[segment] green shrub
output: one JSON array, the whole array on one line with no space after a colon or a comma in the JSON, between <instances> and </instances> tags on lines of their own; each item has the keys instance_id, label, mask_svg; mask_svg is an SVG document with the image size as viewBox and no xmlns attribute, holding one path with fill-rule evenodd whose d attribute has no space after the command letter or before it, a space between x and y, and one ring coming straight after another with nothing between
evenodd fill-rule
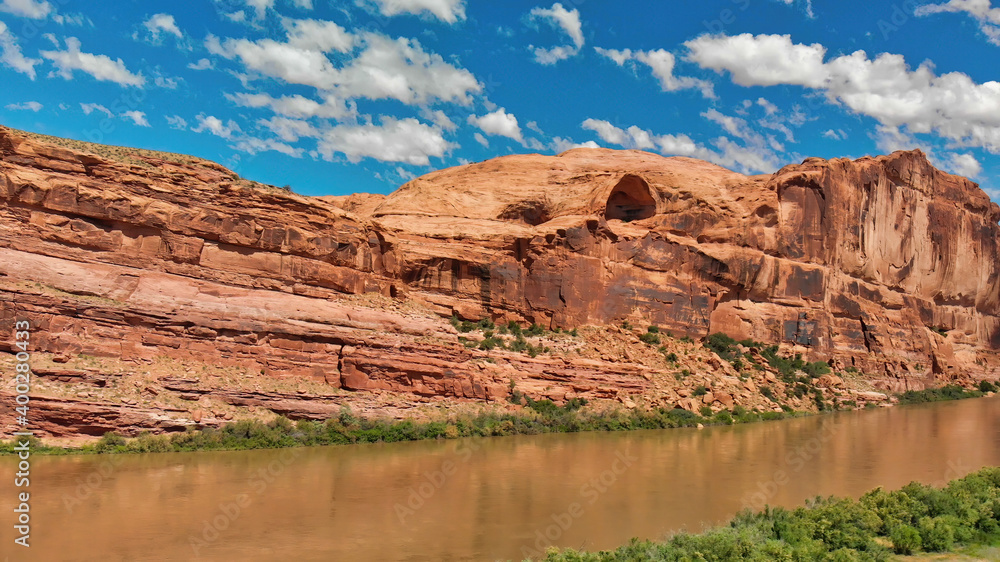
<instances>
[{"instance_id":1,"label":"green shrub","mask_svg":"<svg viewBox=\"0 0 1000 562\"><path fill-rule=\"evenodd\" d=\"M660 344L661 340L658 334L652 332L648 332L640 335L639 339L643 342L650 345L656 345Z\"/></svg>"},{"instance_id":2,"label":"green shrub","mask_svg":"<svg viewBox=\"0 0 1000 562\"><path fill-rule=\"evenodd\" d=\"M930 552L942 552L950 550L954 543L955 539L953 527L946 521L939 517L924 517L919 520L918 527L924 549Z\"/></svg>"},{"instance_id":3,"label":"green shrub","mask_svg":"<svg viewBox=\"0 0 1000 562\"><path fill-rule=\"evenodd\" d=\"M989 381L984 380L979 383L978 388L980 392L985 393L993 392L997 392L998 388L993 384Z\"/></svg>"},{"instance_id":4,"label":"green shrub","mask_svg":"<svg viewBox=\"0 0 1000 562\"><path fill-rule=\"evenodd\" d=\"M665 356L666 360L672 363L677 363L679 359L675 352L671 352Z\"/></svg>"},{"instance_id":5,"label":"green shrub","mask_svg":"<svg viewBox=\"0 0 1000 562\"><path fill-rule=\"evenodd\" d=\"M983 393L979 391L968 391L957 385L949 385L944 387L928 389L917 391L911 390L898 395L900 404L910 404L962 399L980 397Z\"/></svg>"},{"instance_id":6,"label":"green shrub","mask_svg":"<svg viewBox=\"0 0 1000 562\"><path fill-rule=\"evenodd\" d=\"M544 330L541 326L536 323L533 323L526 333L530 336L540 336L544 334Z\"/></svg>"},{"instance_id":7,"label":"green shrub","mask_svg":"<svg viewBox=\"0 0 1000 562\"><path fill-rule=\"evenodd\" d=\"M647 328L647 332L650 333L658 334L660 331L659 327L654 325L652 325Z\"/></svg>"},{"instance_id":8,"label":"green shrub","mask_svg":"<svg viewBox=\"0 0 1000 562\"><path fill-rule=\"evenodd\" d=\"M704 385L698 385L693 392L693 396L697 397L699 396L703 396L707 394L708 390Z\"/></svg>"}]
</instances>

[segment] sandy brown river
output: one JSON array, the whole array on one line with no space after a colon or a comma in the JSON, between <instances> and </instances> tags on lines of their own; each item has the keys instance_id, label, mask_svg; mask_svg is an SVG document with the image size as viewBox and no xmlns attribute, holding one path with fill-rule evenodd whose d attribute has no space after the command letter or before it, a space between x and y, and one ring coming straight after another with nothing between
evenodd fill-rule
<instances>
[{"instance_id":1,"label":"sandy brown river","mask_svg":"<svg viewBox=\"0 0 1000 562\"><path fill-rule=\"evenodd\" d=\"M603 549L619 546L631 537L658 538L678 529L696 530L726 521L744 506L797 506L815 495L858 495L876 486L895 488L914 480L937 484L987 465L1000 465L1000 397L836 414L783 421L702 429L577 434L286 450L116 456L32 457L30 549L13 545L14 461L0 458L0 468L10 476L0 480L0 507L4 514L1 552L11 560L325 560L368 561L519 560L550 545Z\"/></svg>"}]
</instances>

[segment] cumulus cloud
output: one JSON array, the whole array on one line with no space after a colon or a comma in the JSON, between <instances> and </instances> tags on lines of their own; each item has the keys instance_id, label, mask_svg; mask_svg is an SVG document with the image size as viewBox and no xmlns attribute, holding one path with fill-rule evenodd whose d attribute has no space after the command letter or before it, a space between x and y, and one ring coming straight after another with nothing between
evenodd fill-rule
<instances>
[{"instance_id":1,"label":"cumulus cloud","mask_svg":"<svg viewBox=\"0 0 1000 562\"><path fill-rule=\"evenodd\" d=\"M170 127L176 129L181 130L186 129L188 125L186 120L180 116L176 115L172 116L165 116L165 119Z\"/></svg>"},{"instance_id":2,"label":"cumulus cloud","mask_svg":"<svg viewBox=\"0 0 1000 562\"><path fill-rule=\"evenodd\" d=\"M9 104L5 106L5 109L12 110L23 110L37 112L43 108L42 104L36 101L29 101L25 102L16 104Z\"/></svg>"},{"instance_id":3,"label":"cumulus cloud","mask_svg":"<svg viewBox=\"0 0 1000 562\"><path fill-rule=\"evenodd\" d=\"M0 63L19 72L28 75L33 81L36 76L34 66L40 63L40 60L28 58L24 56L15 36L9 30L4 22L0 21Z\"/></svg>"},{"instance_id":4,"label":"cumulus cloud","mask_svg":"<svg viewBox=\"0 0 1000 562\"><path fill-rule=\"evenodd\" d=\"M504 108L500 108L495 111L482 116L471 116L467 119L469 124L475 126L488 135L499 136L510 138L524 145L524 140L522 132L517 119L514 115L508 114Z\"/></svg>"},{"instance_id":5,"label":"cumulus cloud","mask_svg":"<svg viewBox=\"0 0 1000 562\"><path fill-rule=\"evenodd\" d=\"M815 88L822 87L828 75L822 62L827 49L819 44L808 45L793 44L789 35L752 35L747 33L736 36L716 35L704 35L684 43L689 50L687 58L703 67L719 72L726 71L731 73L733 82L743 86L770 86L780 84L793 84Z\"/></svg>"},{"instance_id":6,"label":"cumulus cloud","mask_svg":"<svg viewBox=\"0 0 1000 562\"><path fill-rule=\"evenodd\" d=\"M381 124L347 125L339 125L324 132L319 140L317 151L325 160L332 160L335 153L344 154L350 162L358 162L364 158L371 158L385 162L399 162L417 165L430 165L430 157L440 158L457 146L444 139L441 129L424 124L413 118L399 120L389 117L382 117Z\"/></svg>"},{"instance_id":7,"label":"cumulus cloud","mask_svg":"<svg viewBox=\"0 0 1000 562\"><path fill-rule=\"evenodd\" d=\"M81 43L76 37L69 37L65 39L66 51L40 51L41 56L52 61L58 72L54 73L70 81L73 77L73 71L78 70L90 75L100 81L109 81L124 86L142 87L147 80L140 74L135 74L129 71L121 59L114 60L107 56L81 52Z\"/></svg>"},{"instance_id":8,"label":"cumulus cloud","mask_svg":"<svg viewBox=\"0 0 1000 562\"><path fill-rule=\"evenodd\" d=\"M536 62L545 65L551 65L576 55L585 43L579 9L566 10L561 3L556 2L549 8L536 7L529 12L529 21L542 20L563 33L572 41L573 45L558 46L549 48L528 46L534 52Z\"/></svg>"},{"instance_id":9,"label":"cumulus cloud","mask_svg":"<svg viewBox=\"0 0 1000 562\"><path fill-rule=\"evenodd\" d=\"M623 66L637 62L646 65L652 72L653 76L657 78L663 91L674 91L686 89L697 89L701 91L703 96L707 98L714 98L713 85L707 81L691 77L673 75L676 62L674 54L662 49L651 51L633 51L629 49L619 50L595 47L596 51L601 55L613 61L619 66Z\"/></svg>"},{"instance_id":10,"label":"cumulus cloud","mask_svg":"<svg viewBox=\"0 0 1000 562\"><path fill-rule=\"evenodd\" d=\"M991 0L952 0L942 4L931 4L918 7L914 13L918 16L924 16L939 13L967 13L978 21L981 30L991 43L1000 46L1000 7L991 7Z\"/></svg>"},{"instance_id":11,"label":"cumulus cloud","mask_svg":"<svg viewBox=\"0 0 1000 562\"><path fill-rule=\"evenodd\" d=\"M953 173L970 178L974 178L980 174L983 169L981 164L973 155L968 153L960 154L951 154L945 168Z\"/></svg>"},{"instance_id":12,"label":"cumulus cloud","mask_svg":"<svg viewBox=\"0 0 1000 562\"><path fill-rule=\"evenodd\" d=\"M796 85L818 90L831 102L841 104L858 114L870 116L889 129L904 127L912 134L936 134L959 146L978 146L1000 155L1000 82L975 83L967 74L954 72L938 76L929 62L911 70L902 55L884 53L871 60L863 50L824 61L825 48L818 44L809 45L793 44L788 36L743 34L739 36L707 35L685 43L690 50L688 58L706 68L731 73L733 81L744 86Z\"/></svg>"},{"instance_id":13,"label":"cumulus cloud","mask_svg":"<svg viewBox=\"0 0 1000 562\"><path fill-rule=\"evenodd\" d=\"M105 114L109 117L114 117L114 115L108 108L103 105L95 103L81 103L80 105L85 115L89 115L95 111L101 112Z\"/></svg>"},{"instance_id":14,"label":"cumulus cloud","mask_svg":"<svg viewBox=\"0 0 1000 562\"><path fill-rule=\"evenodd\" d=\"M634 149L653 150L667 156L685 156L709 161L744 173L771 172L777 169L778 163L776 156L767 146L760 145L761 140L744 131L745 124L742 125L721 114L709 114L720 122L726 123L738 133L743 134L754 140L745 145L741 145L726 137L719 137L713 140L714 149L699 144L688 136L683 134L655 134L650 131L634 126L623 129L604 120L588 119L581 124L582 128L594 131L604 142Z\"/></svg>"},{"instance_id":15,"label":"cumulus cloud","mask_svg":"<svg viewBox=\"0 0 1000 562\"><path fill-rule=\"evenodd\" d=\"M313 125L306 121L298 119L291 119L284 117L279 117L275 116L268 120L259 120L258 123L270 130L283 141L290 143L296 142L302 137L314 137L318 136L319 132Z\"/></svg>"},{"instance_id":16,"label":"cumulus cloud","mask_svg":"<svg viewBox=\"0 0 1000 562\"><path fill-rule=\"evenodd\" d=\"M288 39L284 42L266 39L253 42L246 39L227 39L223 41L213 36L206 38L206 47L212 53L228 59L238 59L248 70L293 84L300 84L335 93L340 98L394 99L407 104L424 104L435 101L471 103L470 94L481 92L482 86L470 72L447 63L440 55L426 52L417 40L404 38L392 39L382 34L367 32L357 35L350 34L334 23L311 20L283 20ZM341 67L335 66L327 56L329 52L346 54L355 52L355 46L361 51Z\"/></svg>"},{"instance_id":17,"label":"cumulus cloud","mask_svg":"<svg viewBox=\"0 0 1000 562\"><path fill-rule=\"evenodd\" d=\"M189 63L187 68L194 70L209 70L214 69L214 63L207 58L203 58L198 61L194 63Z\"/></svg>"},{"instance_id":18,"label":"cumulus cloud","mask_svg":"<svg viewBox=\"0 0 1000 562\"><path fill-rule=\"evenodd\" d=\"M544 20L554 27L561 30L572 40L577 49L582 48L585 40L582 31L582 23L578 9L566 10L561 3L554 3L551 8L545 8L537 7L531 10L529 14L530 18Z\"/></svg>"},{"instance_id":19,"label":"cumulus cloud","mask_svg":"<svg viewBox=\"0 0 1000 562\"><path fill-rule=\"evenodd\" d=\"M287 95L276 98L266 94L236 93L238 94L224 94L227 98L242 107L257 108L267 108L279 115L300 119L306 119L316 117L323 118L342 119L356 114L355 106L347 106L343 101L329 95L323 103L298 95Z\"/></svg>"},{"instance_id":20,"label":"cumulus cloud","mask_svg":"<svg viewBox=\"0 0 1000 562\"><path fill-rule=\"evenodd\" d=\"M121 116L124 119L131 120L135 125L143 127L150 127L144 112L132 110L124 112Z\"/></svg>"},{"instance_id":21,"label":"cumulus cloud","mask_svg":"<svg viewBox=\"0 0 1000 562\"><path fill-rule=\"evenodd\" d=\"M197 126L191 129L195 132L208 132L224 139L232 139L235 133L241 132L239 125L230 119L226 123L214 116L200 114L196 117L197 121Z\"/></svg>"},{"instance_id":22,"label":"cumulus cloud","mask_svg":"<svg viewBox=\"0 0 1000 562\"><path fill-rule=\"evenodd\" d=\"M825 131L822 136L833 140L847 140L847 133L840 129L830 129Z\"/></svg>"},{"instance_id":23,"label":"cumulus cloud","mask_svg":"<svg viewBox=\"0 0 1000 562\"><path fill-rule=\"evenodd\" d=\"M183 34L177 25L173 16L169 14L161 13L152 16L143 23L144 27L148 30L150 37L153 41L159 41L161 34L167 34L172 35L179 39L183 38Z\"/></svg>"},{"instance_id":24,"label":"cumulus cloud","mask_svg":"<svg viewBox=\"0 0 1000 562\"><path fill-rule=\"evenodd\" d=\"M583 143L577 143L572 140L556 136L553 139L550 146L555 153L561 153L570 150L580 148L602 148L599 144L594 141L587 141Z\"/></svg>"},{"instance_id":25,"label":"cumulus cloud","mask_svg":"<svg viewBox=\"0 0 1000 562\"><path fill-rule=\"evenodd\" d=\"M16 16L32 19L45 19L53 10L52 6L48 1L28 0L3 0L0 4L0 12L9 13Z\"/></svg>"},{"instance_id":26,"label":"cumulus cloud","mask_svg":"<svg viewBox=\"0 0 1000 562\"><path fill-rule=\"evenodd\" d=\"M379 10L381 14L389 17L401 14L418 14L428 13L447 23L452 24L465 19L465 0L370 0Z\"/></svg>"}]
</instances>

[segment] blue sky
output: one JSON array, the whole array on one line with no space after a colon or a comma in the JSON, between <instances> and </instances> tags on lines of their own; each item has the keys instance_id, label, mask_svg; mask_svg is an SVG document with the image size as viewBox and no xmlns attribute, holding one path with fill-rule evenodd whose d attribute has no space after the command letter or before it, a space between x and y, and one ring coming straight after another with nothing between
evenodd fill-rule
<instances>
[{"instance_id":1,"label":"blue sky","mask_svg":"<svg viewBox=\"0 0 1000 562\"><path fill-rule=\"evenodd\" d=\"M706 159L743 173L768 173L809 156L854 157L919 147L942 169L969 176L1000 201L1000 7L989 0L837 1L776 0L636 1L566 0L560 3L516 0L225 0L88 3L77 0L0 0L0 124L63 137L191 154L218 161L250 179L293 188L302 194L388 193L410 178L441 168L512 153L554 154L577 145L631 148Z\"/></svg>"}]
</instances>

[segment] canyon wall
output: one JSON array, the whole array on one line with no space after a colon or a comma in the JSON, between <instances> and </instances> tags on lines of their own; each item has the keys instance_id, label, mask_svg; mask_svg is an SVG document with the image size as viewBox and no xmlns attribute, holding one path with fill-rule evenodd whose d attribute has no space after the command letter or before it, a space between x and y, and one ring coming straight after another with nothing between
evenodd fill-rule
<instances>
[{"instance_id":1,"label":"canyon wall","mask_svg":"<svg viewBox=\"0 0 1000 562\"><path fill-rule=\"evenodd\" d=\"M428 174L386 196L306 197L240 179L217 164L195 158L141 151L107 152L107 147L69 145L0 127L0 321L26 317L33 321L32 347L57 363L87 355L138 365L166 356L228 366L272 377L308 380L342 391L376 391L482 401L503 400L513 383L536 396L610 398L647 389L657 366L602 353L531 357L511 354L490 363L462 344L447 318L512 320L566 329L588 325L655 324L677 336L700 338L715 332L772 343L840 368L853 367L891 391L993 376L1000 370L997 259L1000 210L974 182L936 170L918 150L853 161L810 159L769 176L748 177L696 160L631 151L576 149L557 156L510 156ZM116 423L112 414L86 429L96 435Z\"/></svg>"}]
</instances>

